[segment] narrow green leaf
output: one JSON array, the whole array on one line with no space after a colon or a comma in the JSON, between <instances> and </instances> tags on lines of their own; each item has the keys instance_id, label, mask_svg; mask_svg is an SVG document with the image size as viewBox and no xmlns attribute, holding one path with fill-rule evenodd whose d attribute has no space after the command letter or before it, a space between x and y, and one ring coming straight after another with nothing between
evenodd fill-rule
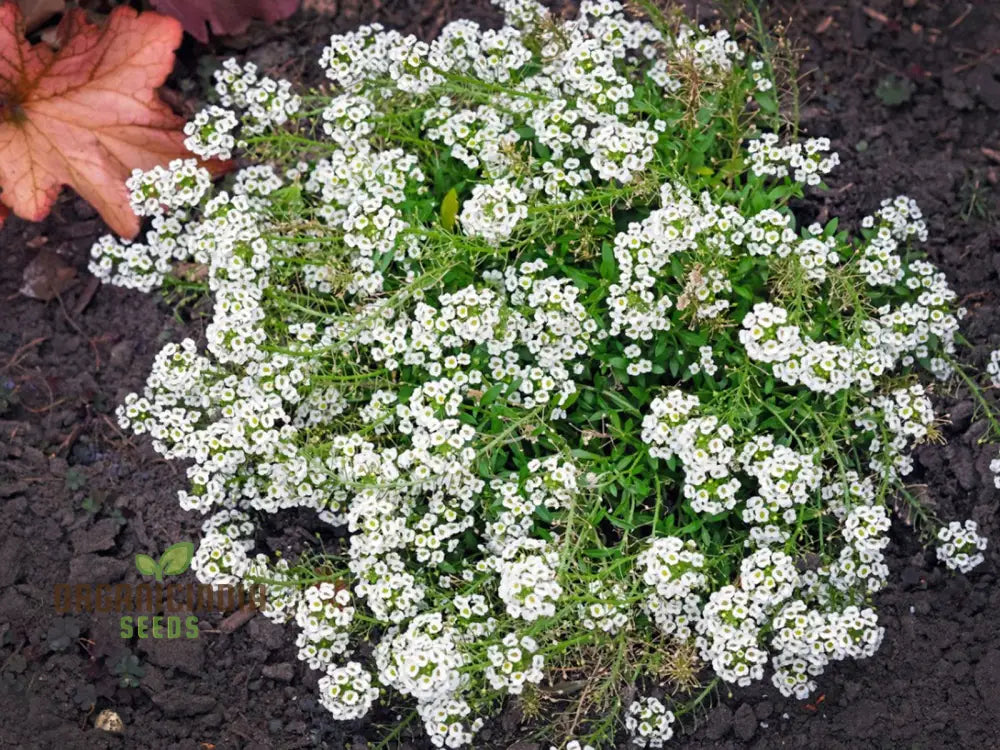
<instances>
[{"instance_id":1,"label":"narrow green leaf","mask_svg":"<svg viewBox=\"0 0 1000 750\"><path fill-rule=\"evenodd\" d=\"M605 241L602 245L602 258L600 266L600 273L602 278L609 281L615 281L617 276L617 263L614 255L613 246Z\"/></svg>"}]
</instances>

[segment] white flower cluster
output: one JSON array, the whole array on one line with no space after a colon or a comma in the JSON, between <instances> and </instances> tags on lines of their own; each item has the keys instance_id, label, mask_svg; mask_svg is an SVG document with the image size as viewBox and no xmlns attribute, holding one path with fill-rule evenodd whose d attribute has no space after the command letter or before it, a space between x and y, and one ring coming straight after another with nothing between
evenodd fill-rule
<instances>
[{"instance_id":1,"label":"white flower cluster","mask_svg":"<svg viewBox=\"0 0 1000 750\"><path fill-rule=\"evenodd\" d=\"M160 455L187 463L181 507L207 515L193 569L205 583L265 582L267 618L296 627L298 657L320 672L320 701L336 719L357 720L390 691L411 698L434 747L475 746L476 710L502 693L523 693L542 681L565 644L660 638L690 643L722 679L742 685L761 679L770 660L774 683L786 695L805 696L830 661L872 655L883 635L868 604L887 579L885 488L910 471L912 446L935 435L930 399L914 376L918 365L945 377L961 315L943 274L908 252L907 242L927 236L918 208L905 196L887 202L863 223L863 241L855 246L827 226L799 231L784 199L689 187L682 176L742 160L742 148L717 143L710 162L682 163L690 103L707 93L744 103L773 85L760 60L750 65L730 35L686 27L670 33L627 16L618 0L582 0L577 19L562 20L534 0L499 0L507 22L496 31L458 20L430 43L373 25L331 38L320 62L338 92L314 108L292 138L275 130L300 114L291 86L229 61L216 77L220 104L200 112L184 130L193 153L225 160L263 140L295 158L242 169L217 188L194 160L134 174L127 184L135 211L152 225L142 244L103 238L92 249L94 272L107 281L146 290L159 286L176 262L198 265L214 304L202 346L189 339L161 348L142 392L129 395L117 412L121 427L149 436ZM838 162L825 138L783 145L770 133L747 145L751 189L768 176L813 185ZM309 512L333 530L305 573L285 555L254 554L270 515ZM674 715L653 698L631 704L624 718L637 746L658 748L672 735ZM980 559L985 543L974 527L953 525L941 531L940 559L963 571ZM818 562L803 553L818 538L824 542Z\"/></svg>"},{"instance_id":2,"label":"white flower cluster","mask_svg":"<svg viewBox=\"0 0 1000 750\"><path fill-rule=\"evenodd\" d=\"M966 520L963 524L956 521L950 522L948 526L940 528L936 537L940 543L937 547L938 558L946 564L948 568L962 572L967 573L982 563L985 559L983 553L987 547L988 539L978 534L978 524L972 520Z\"/></svg>"},{"instance_id":3,"label":"white flower cluster","mask_svg":"<svg viewBox=\"0 0 1000 750\"><path fill-rule=\"evenodd\" d=\"M578 612L581 624L588 630L597 630L613 635L629 626L629 615L626 606L622 603L627 593L621 583L615 582L608 586L598 579L590 582L588 586L589 592L595 600L588 603L582 603L578 605Z\"/></svg>"},{"instance_id":4,"label":"white flower cluster","mask_svg":"<svg viewBox=\"0 0 1000 750\"><path fill-rule=\"evenodd\" d=\"M902 243L913 237L925 242L927 235L926 225L916 202L903 195L893 199L885 199L875 215L865 217L861 223L863 229L874 230L867 245L862 249L859 270L865 274L867 283L872 286L894 286L903 280L905 273L902 259L897 251Z\"/></svg>"},{"instance_id":5,"label":"white flower cluster","mask_svg":"<svg viewBox=\"0 0 1000 750\"><path fill-rule=\"evenodd\" d=\"M704 571L705 559L692 540L685 541L678 537L660 537L652 540L648 548L640 554L636 563L644 584L651 589L643 605L663 634L682 640L689 639L693 631L693 624L700 618L701 592L708 586L708 579Z\"/></svg>"},{"instance_id":6,"label":"white flower cluster","mask_svg":"<svg viewBox=\"0 0 1000 750\"><path fill-rule=\"evenodd\" d=\"M243 132L247 135L256 135L284 123L299 110L301 103L300 97L292 92L290 82L258 75L256 64L246 63L241 66L233 59L224 60L221 70L215 72L215 90L223 107L234 109L239 113Z\"/></svg>"},{"instance_id":7,"label":"white flower cluster","mask_svg":"<svg viewBox=\"0 0 1000 750\"><path fill-rule=\"evenodd\" d=\"M661 748L673 735L674 714L670 711L655 697L643 697L632 702L627 710L625 719L626 729L631 738L632 744L641 748Z\"/></svg>"},{"instance_id":8,"label":"white flower cluster","mask_svg":"<svg viewBox=\"0 0 1000 750\"><path fill-rule=\"evenodd\" d=\"M520 637L514 633L508 633L499 644L488 646L487 657L489 664L486 668L486 678L494 689L507 691L512 694L519 694L523 691L525 683L538 684L543 678L544 657L537 653L538 646L534 639L525 635Z\"/></svg>"},{"instance_id":9,"label":"white flower cluster","mask_svg":"<svg viewBox=\"0 0 1000 750\"><path fill-rule=\"evenodd\" d=\"M763 678L765 665L768 659L768 653L762 642L762 630L768 620L766 610L753 600L747 592L731 585L727 585L711 593L698 621L696 644L703 659L711 664L713 669L723 680L747 687L752 682Z\"/></svg>"},{"instance_id":10,"label":"white flower cluster","mask_svg":"<svg viewBox=\"0 0 1000 750\"><path fill-rule=\"evenodd\" d=\"M483 168L488 175L502 176L512 168L512 151L520 139L519 133L511 129L514 121L512 116L485 105L475 109L453 109L453 98L445 96L438 101L438 106L427 110L424 114L425 135L430 139L449 148L451 157L460 161L470 169Z\"/></svg>"},{"instance_id":11,"label":"white flower cluster","mask_svg":"<svg viewBox=\"0 0 1000 750\"><path fill-rule=\"evenodd\" d=\"M238 129L240 124L236 113L229 109L215 105L211 105L197 112L194 117L185 124L183 131L186 137L184 143L187 149L205 159L214 158L225 160L231 159L237 147L245 147L246 143L243 139L237 140Z\"/></svg>"},{"instance_id":12,"label":"white flower cluster","mask_svg":"<svg viewBox=\"0 0 1000 750\"><path fill-rule=\"evenodd\" d=\"M496 245L510 237L518 223L528 216L527 195L519 188L506 180L500 180L491 184L481 184L474 187L471 197L464 203L458 221L469 235L481 237L489 244Z\"/></svg>"},{"instance_id":13,"label":"white flower cluster","mask_svg":"<svg viewBox=\"0 0 1000 750\"><path fill-rule=\"evenodd\" d=\"M676 455L684 465L685 477L683 492L693 511L714 514L733 509L738 501L737 494L742 483L733 475L735 450L731 443L733 435L732 426L720 423L716 416L684 418L698 408L698 397L686 396L677 390L671 390L665 397L654 399L650 405L650 413L643 418L642 441L654 446L650 450L650 456L669 459Z\"/></svg>"},{"instance_id":14,"label":"white flower cluster","mask_svg":"<svg viewBox=\"0 0 1000 750\"><path fill-rule=\"evenodd\" d=\"M432 744L436 747L458 748L468 745L473 741L475 734L482 726L484 722L482 718L468 719L473 709L464 699L444 698L440 700L418 704L418 712L424 722L425 729Z\"/></svg>"},{"instance_id":15,"label":"white flower cluster","mask_svg":"<svg viewBox=\"0 0 1000 750\"><path fill-rule=\"evenodd\" d=\"M801 333L799 326L789 323L788 312L779 306L761 302L756 304L751 312L744 317L739 337L751 359L771 365L775 377L790 385L801 384L814 391L831 394L854 387L870 391L874 386L874 379L888 369L884 353L878 350L863 350L859 346L852 348L813 339Z\"/></svg>"},{"instance_id":16,"label":"white flower cluster","mask_svg":"<svg viewBox=\"0 0 1000 750\"><path fill-rule=\"evenodd\" d=\"M549 617L555 614L555 605L562 593L562 588L557 579L558 554L540 540L526 539L504 551L503 556L494 563L499 569L500 576L498 594L503 601L510 616L530 622L543 617Z\"/></svg>"},{"instance_id":17,"label":"white flower cluster","mask_svg":"<svg viewBox=\"0 0 1000 750\"><path fill-rule=\"evenodd\" d=\"M126 183L133 211L137 216L152 217L151 227L146 236L144 244L103 236L92 248L89 270L102 281L147 292L160 286L165 275L171 271L173 262L187 260L191 252L187 242L185 224L189 218L188 211L199 206L211 187L211 174L194 160L173 160L165 167L155 167L149 171L135 170Z\"/></svg>"},{"instance_id":18,"label":"white flower cluster","mask_svg":"<svg viewBox=\"0 0 1000 750\"><path fill-rule=\"evenodd\" d=\"M375 655L381 681L401 693L415 698L421 703L430 703L455 695L468 678L460 669L465 663L465 658L457 646L458 632L444 620L440 613L424 613L413 618L405 630L390 631L378 644Z\"/></svg>"},{"instance_id":19,"label":"white flower cluster","mask_svg":"<svg viewBox=\"0 0 1000 750\"><path fill-rule=\"evenodd\" d=\"M351 602L350 592L346 587L324 582L306 589L295 614L296 621L301 630L296 643L299 648L299 658L307 662L311 668L322 670L332 663L335 656L345 653L349 647L348 632L356 611Z\"/></svg>"},{"instance_id":20,"label":"white flower cluster","mask_svg":"<svg viewBox=\"0 0 1000 750\"><path fill-rule=\"evenodd\" d=\"M884 628L878 626L876 613L871 608L861 609L855 606L849 606L841 612L833 611L823 613L808 607L802 600L794 600L785 605L771 623L774 634L772 643L774 674L771 681L783 695L805 699L817 688L813 677L820 675L831 661L868 658L877 651L884 635Z\"/></svg>"},{"instance_id":21,"label":"white flower cluster","mask_svg":"<svg viewBox=\"0 0 1000 750\"><path fill-rule=\"evenodd\" d=\"M155 167L147 171L136 169L125 183L130 195L130 202L133 212L138 216L158 216L197 206L211 186L211 175L193 159L171 161L167 167Z\"/></svg>"},{"instance_id":22,"label":"white flower cluster","mask_svg":"<svg viewBox=\"0 0 1000 750\"><path fill-rule=\"evenodd\" d=\"M848 512L842 524L845 545L841 550L839 558L828 567L821 568L818 574L828 578L831 586L845 593L859 590L874 594L883 588L889 576L888 567L885 563L883 551L888 544L888 531L891 524L887 510L884 506L858 505Z\"/></svg>"},{"instance_id":23,"label":"white flower cluster","mask_svg":"<svg viewBox=\"0 0 1000 750\"><path fill-rule=\"evenodd\" d=\"M94 244L91 249L92 260L88 267L88 271L103 282L144 292L149 292L161 286L164 278L172 269L174 260L171 256L153 255L148 246L125 240L120 240L110 235L105 235Z\"/></svg>"},{"instance_id":24,"label":"white flower cluster","mask_svg":"<svg viewBox=\"0 0 1000 750\"><path fill-rule=\"evenodd\" d=\"M206 520L202 526L202 540L190 566L202 583L223 586L236 586L243 582L251 568L251 561L248 554L254 545L253 539L254 527L247 514L236 510L223 510Z\"/></svg>"},{"instance_id":25,"label":"white flower cluster","mask_svg":"<svg viewBox=\"0 0 1000 750\"><path fill-rule=\"evenodd\" d=\"M246 147L246 138L259 135L286 122L297 113L301 105L301 98L292 92L290 82L259 75L256 65L250 62L241 66L235 59L227 59L215 74L215 87L221 106L212 105L202 110L184 126L185 144L189 151L205 159L214 158L225 160L232 158L235 149Z\"/></svg>"},{"instance_id":26,"label":"white flower cluster","mask_svg":"<svg viewBox=\"0 0 1000 750\"><path fill-rule=\"evenodd\" d=\"M712 347L707 345L699 347L699 361L689 364L689 371L692 375L703 373L710 377L715 375L718 371L718 366L715 362L713 356L714 353Z\"/></svg>"},{"instance_id":27,"label":"white flower cluster","mask_svg":"<svg viewBox=\"0 0 1000 750\"><path fill-rule=\"evenodd\" d=\"M373 686L371 676L359 662L351 661L343 666L329 668L325 675L319 681L319 699L321 704L328 709L336 720L351 720L361 718L367 713L379 694L379 689Z\"/></svg>"},{"instance_id":28,"label":"white flower cluster","mask_svg":"<svg viewBox=\"0 0 1000 750\"><path fill-rule=\"evenodd\" d=\"M873 470L888 477L905 476L913 470L913 460L907 449L911 444L925 441L936 419L931 401L920 384L915 384L907 388L899 388L871 400L870 405L857 411L855 415L855 425L875 434L869 445L870 465Z\"/></svg>"},{"instance_id":29,"label":"white flower cluster","mask_svg":"<svg viewBox=\"0 0 1000 750\"><path fill-rule=\"evenodd\" d=\"M822 480L822 472L815 454L801 454L786 446L775 444L773 436L764 434L749 441L741 448L739 459L743 471L756 480L757 494L748 498L741 514L744 522L751 526L750 541L764 546L786 540L798 517L798 509L807 502Z\"/></svg>"},{"instance_id":30,"label":"white flower cluster","mask_svg":"<svg viewBox=\"0 0 1000 750\"><path fill-rule=\"evenodd\" d=\"M807 139L803 142L796 142L780 145L778 134L766 133L757 139L750 141L747 148L750 156L750 167L753 173L758 176L786 177L790 175L795 182L810 185L820 185L823 175L830 173L840 162L836 152L826 155L830 150L830 140L824 137Z\"/></svg>"},{"instance_id":31,"label":"white flower cluster","mask_svg":"<svg viewBox=\"0 0 1000 750\"><path fill-rule=\"evenodd\" d=\"M991 384L995 387L1000 387L1000 348L991 352L986 368L986 371L990 378Z\"/></svg>"},{"instance_id":32,"label":"white flower cluster","mask_svg":"<svg viewBox=\"0 0 1000 750\"><path fill-rule=\"evenodd\" d=\"M710 36L704 26L699 26L697 31L688 26L682 26L674 42L678 62L690 62L701 72L707 74L730 71L735 63L742 61L744 53L726 30L721 30Z\"/></svg>"},{"instance_id":33,"label":"white flower cluster","mask_svg":"<svg viewBox=\"0 0 1000 750\"><path fill-rule=\"evenodd\" d=\"M249 570L246 576L247 580L266 587L265 607L260 612L267 618L278 624L285 624L297 615L303 596L302 590L298 585L287 559L280 559L273 564L267 555L259 554L251 561Z\"/></svg>"}]
</instances>

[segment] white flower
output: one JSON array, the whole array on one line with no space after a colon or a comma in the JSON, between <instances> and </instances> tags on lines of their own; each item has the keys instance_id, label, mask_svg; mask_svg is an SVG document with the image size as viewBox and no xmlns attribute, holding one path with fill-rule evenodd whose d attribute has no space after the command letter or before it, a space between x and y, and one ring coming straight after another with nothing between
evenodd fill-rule
<instances>
[{"instance_id":1,"label":"white flower","mask_svg":"<svg viewBox=\"0 0 1000 750\"><path fill-rule=\"evenodd\" d=\"M978 524L972 520L967 520L963 523L953 521L938 530L937 538L940 543L937 547L938 558L953 570L958 570L963 573L968 573L984 561L983 552L987 547L988 542L987 538L978 534Z\"/></svg>"},{"instance_id":2,"label":"white flower","mask_svg":"<svg viewBox=\"0 0 1000 750\"><path fill-rule=\"evenodd\" d=\"M503 689L512 694L520 694L527 683L538 684L543 678L544 657L538 653L538 644L530 637L509 633L503 639L500 645L490 645L487 650L487 658L490 663L485 672L488 681L494 689Z\"/></svg>"},{"instance_id":3,"label":"white flower","mask_svg":"<svg viewBox=\"0 0 1000 750\"><path fill-rule=\"evenodd\" d=\"M626 714L626 729L629 733L634 745L641 748L661 748L674 734L673 730L674 714L670 711L655 697L644 697L631 702Z\"/></svg>"},{"instance_id":4,"label":"white flower","mask_svg":"<svg viewBox=\"0 0 1000 750\"><path fill-rule=\"evenodd\" d=\"M467 661L458 647L455 630L438 613L425 613L413 618L404 631L391 630L379 643L375 651L379 680L384 684L425 703L453 697L466 683L469 676L460 670Z\"/></svg>"},{"instance_id":5,"label":"white flower","mask_svg":"<svg viewBox=\"0 0 1000 750\"><path fill-rule=\"evenodd\" d=\"M493 246L510 237L519 222L528 216L527 194L507 180L501 180L491 184L480 184L475 186L470 197L463 202L458 218L459 223L468 235L480 237Z\"/></svg>"},{"instance_id":6,"label":"white flower","mask_svg":"<svg viewBox=\"0 0 1000 750\"><path fill-rule=\"evenodd\" d=\"M990 376L991 384L995 387L1000 387L1000 348L991 352L986 368L986 372Z\"/></svg>"},{"instance_id":7,"label":"white flower","mask_svg":"<svg viewBox=\"0 0 1000 750\"><path fill-rule=\"evenodd\" d=\"M555 605L563 591L558 581L557 571L558 555L539 540L523 540L505 552L503 557L495 561L500 577L498 593L511 617L523 619L528 622L555 615Z\"/></svg>"},{"instance_id":8,"label":"white flower","mask_svg":"<svg viewBox=\"0 0 1000 750\"><path fill-rule=\"evenodd\" d=\"M366 715L372 704L379 694L379 690L372 685L371 675L357 662L352 661L341 667L331 666L319 681L319 699L321 704L330 711L334 719L343 721L357 719Z\"/></svg>"}]
</instances>

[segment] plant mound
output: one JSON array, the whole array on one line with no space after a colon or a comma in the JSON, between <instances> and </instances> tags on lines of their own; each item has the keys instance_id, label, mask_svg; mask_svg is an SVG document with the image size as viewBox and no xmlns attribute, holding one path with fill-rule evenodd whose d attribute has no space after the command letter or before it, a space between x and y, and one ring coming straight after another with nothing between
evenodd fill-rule
<instances>
[{"instance_id":1,"label":"plant mound","mask_svg":"<svg viewBox=\"0 0 1000 750\"><path fill-rule=\"evenodd\" d=\"M639 747L660 747L701 697L691 692L704 676L740 685L767 678L786 696L806 697L830 661L871 657L883 637L871 599L885 583L890 504L902 496L936 532L938 523L904 491L914 445L939 435L926 383L952 377L960 312L944 276L913 248L927 233L918 207L905 196L887 200L850 236L835 221L801 227L788 204L838 165L827 139L783 140L773 62L749 46L660 15L634 21L612 0L584 0L575 21L558 19L532 0L500 0L507 22L498 31L455 21L430 44L373 25L332 38L321 59L333 92L296 95L289 86L230 60L217 75L218 100L187 125L188 147L202 158L253 160L221 189L193 160L134 175L129 184L135 211L152 222L143 245L104 238L94 249L93 271L113 283L145 289L173 283L172 264L201 267L215 307L202 347L190 339L161 349L145 387L118 410L121 425L150 435L163 456L189 462L182 507L208 515L193 566L203 583L267 582L269 618L294 624L300 657L322 672L319 699L337 719L360 719L378 701L410 700L435 746L469 744L493 706L511 694L560 748L604 745L623 724ZM264 527L289 521L288 509L313 512L329 529L301 559L268 545ZM940 558L964 571L980 561L986 542L969 521L942 527ZM635 684L657 686L657 695L628 699Z\"/></svg>"}]
</instances>

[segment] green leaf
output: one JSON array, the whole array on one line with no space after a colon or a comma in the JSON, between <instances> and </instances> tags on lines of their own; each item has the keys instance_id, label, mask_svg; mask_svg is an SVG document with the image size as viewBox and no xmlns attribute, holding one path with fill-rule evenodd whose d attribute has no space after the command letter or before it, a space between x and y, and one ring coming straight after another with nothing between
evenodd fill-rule
<instances>
[{"instance_id":1,"label":"green leaf","mask_svg":"<svg viewBox=\"0 0 1000 750\"><path fill-rule=\"evenodd\" d=\"M778 103L775 97L771 94L766 94L758 93L753 97L758 104L763 112L774 115L778 113Z\"/></svg>"},{"instance_id":2,"label":"green leaf","mask_svg":"<svg viewBox=\"0 0 1000 750\"><path fill-rule=\"evenodd\" d=\"M555 517L551 511L545 505L537 505L534 511L538 517L547 523L551 523Z\"/></svg>"},{"instance_id":3,"label":"green leaf","mask_svg":"<svg viewBox=\"0 0 1000 750\"><path fill-rule=\"evenodd\" d=\"M178 575L186 571L190 565L194 552L194 544L191 542L181 542L171 546L165 550L159 561L160 567L164 575Z\"/></svg>"},{"instance_id":4,"label":"green leaf","mask_svg":"<svg viewBox=\"0 0 1000 750\"><path fill-rule=\"evenodd\" d=\"M894 107L908 102L915 90L915 86L909 78L905 78L894 75L888 75L880 80L875 90L875 95L885 106Z\"/></svg>"},{"instance_id":5,"label":"green leaf","mask_svg":"<svg viewBox=\"0 0 1000 750\"><path fill-rule=\"evenodd\" d=\"M142 553L135 555L135 563L138 570L143 576L156 576L158 580L162 577L159 566L154 559Z\"/></svg>"},{"instance_id":6,"label":"green leaf","mask_svg":"<svg viewBox=\"0 0 1000 750\"><path fill-rule=\"evenodd\" d=\"M457 191L452 187L442 200L440 211L440 217L443 228L448 231L453 231L459 207Z\"/></svg>"},{"instance_id":7,"label":"green leaf","mask_svg":"<svg viewBox=\"0 0 1000 750\"><path fill-rule=\"evenodd\" d=\"M388 251L380 255L377 262L378 270L384 273L392 261L394 256L394 249L390 248Z\"/></svg>"},{"instance_id":8,"label":"green leaf","mask_svg":"<svg viewBox=\"0 0 1000 750\"><path fill-rule=\"evenodd\" d=\"M85 486L87 481L84 474L74 467L72 467L66 472L64 481L67 489L73 491L79 490Z\"/></svg>"},{"instance_id":9,"label":"green leaf","mask_svg":"<svg viewBox=\"0 0 1000 750\"><path fill-rule=\"evenodd\" d=\"M600 266L600 273L602 278L609 281L615 281L617 276L617 262L614 256L613 246L605 241L602 245L602 258Z\"/></svg>"},{"instance_id":10,"label":"green leaf","mask_svg":"<svg viewBox=\"0 0 1000 750\"><path fill-rule=\"evenodd\" d=\"M637 408L626 400L619 394L613 391L605 390L602 394L619 407L626 412L642 416Z\"/></svg>"},{"instance_id":11,"label":"green leaf","mask_svg":"<svg viewBox=\"0 0 1000 750\"><path fill-rule=\"evenodd\" d=\"M479 405L483 407L487 406L493 403L500 394L502 390L507 386L502 382L494 385L485 392L479 401Z\"/></svg>"}]
</instances>

